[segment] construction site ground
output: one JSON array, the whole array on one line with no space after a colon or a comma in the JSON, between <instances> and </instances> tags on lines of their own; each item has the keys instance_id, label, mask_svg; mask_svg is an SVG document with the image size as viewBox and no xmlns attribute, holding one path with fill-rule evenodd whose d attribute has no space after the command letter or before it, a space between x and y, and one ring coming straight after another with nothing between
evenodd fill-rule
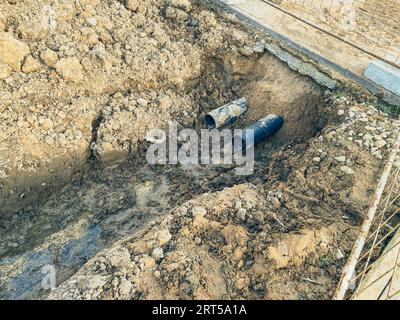
<instances>
[{"instance_id":1,"label":"construction site ground","mask_svg":"<svg viewBox=\"0 0 400 320\"><path fill-rule=\"evenodd\" d=\"M385 162L400 128L400 122L390 114L390 108L358 86L340 79L336 91L324 88L311 79L292 70L284 63L260 48L260 44L276 43L271 38L239 21L235 16L208 2L183 0L102 1L98 0L0 1L0 299L331 299L341 272L351 250ZM240 97L246 97L250 109L230 128L242 128L271 113L280 114L285 120L285 125L276 135L255 148L255 172L248 176L237 176L233 166L150 166L146 161L146 132L154 128L167 129L170 121L175 120L181 128L203 129L202 118L206 112ZM43 287L43 266L55 266L57 287L50 291ZM298 58L311 62L299 53ZM398 156L394 166L400 166Z\"/></svg>"}]
</instances>

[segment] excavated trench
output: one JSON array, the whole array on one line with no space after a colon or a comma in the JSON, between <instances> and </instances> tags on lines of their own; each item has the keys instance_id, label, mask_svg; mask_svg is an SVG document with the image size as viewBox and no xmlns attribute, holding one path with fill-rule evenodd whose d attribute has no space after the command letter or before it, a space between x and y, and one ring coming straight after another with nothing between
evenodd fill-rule
<instances>
[{"instance_id":1,"label":"excavated trench","mask_svg":"<svg viewBox=\"0 0 400 320\"><path fill-rule=\"evenodd\" d=\"M0 298L22 299L40 297L44 292L41 285L43 275L41 271L44 265L54 265L57 270L57 283L61 283L72 275L90 258L104 248L129 235L133 234L149 221L199 194L223 189L241 182L252 182L261 181L267 185L276 181L284 181L291 171L291 167L283 167L275 155L290 149L300 154L306 149L307 141L322 130L329 116L329 109L325 102L323 89L309 79L294 72L281 62L268 55L246 57L229 55L218 59L210 59L204 62L202 76L187 86L187 93L198 106L197 119L191 119L192 127L198 129L202 128L202 118L206 112L222 104L243 96L249 101L249 110L230 128L242 128L271 113L279 114L285 118L285 124L279 133L256 147L254 175L246 176L236 176L232 166L211 167L207 166L186 167L177 165L151 166L146 163L144 155L148 143L144 142L123 161L104 167L93 156L68 185L56 188L48 194L40 194L39 198L13 213L9 219L0 219ZM102 120L100 116L93 131L95 136Z\"/></svg>"}]
</instances>

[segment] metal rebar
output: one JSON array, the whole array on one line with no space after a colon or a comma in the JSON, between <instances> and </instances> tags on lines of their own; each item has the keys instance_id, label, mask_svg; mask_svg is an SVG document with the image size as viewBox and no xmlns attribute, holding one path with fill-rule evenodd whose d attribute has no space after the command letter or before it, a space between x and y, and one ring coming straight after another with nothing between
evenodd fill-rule
<instances>
[{"instance_id":1,"label":"metal rebar","mask_svg":"<svg viewBox=\"0 0 400 320\"><path fill-rule=\"evenodd\" d=\"M394 293L394 294L389 297L389 299L393 298L394 297L398 294L400 294L400 288L399 290Z\"/></svg>"},{"instance_id":2,"label":"metal rebar","mask_svg":"<svg viewBox=\"0 0 400 320\"><path fill-rule=\"evenodd\" d=\"M364 246L371 226L386 185L397 154L400 148L400 131L399 133L381 177L376 189L375 194L371 203L366 217L361 227L360 233L356 241L347 263L343 271L343 273L336 291L333 298L335 300L343 300L351 282L353 274Z\"/></svg>"},{"instance_id":3,"label":"metal rebar","mask_svg":"<svg viewBox=\"0 0 400 320\"><path fill-rule=\"evenodd\" d=\"M396 272L398 269L398 265L400 254L400 246L399 246L396 258L395 264L394 266L392 275L388 290L388 294L387 296L389 299L392 286L396 273Z\"/></svg>"},{"instance_id":4,"label":"metal rebar","mask_svg":"<svg viewBox=\"0 0 400 320\"><path fill-rule=\"evenodd\" d=\"M353 279L352 277L352 282L356 282L361 276L363 274L359 273L355 275ZM391 251L393 249L391 249L384 251L379 257L379 259L381 259ZM372 268L373 264L372 264L367 267L367 271L368 271ZM394 246L393 247L393 248L400 244L400 241L399 241L397 242L396 242Z\"/></svg>"},{"instance_id":5,"label":"metal rebar","mask_svg":"<svg viewBox=\"0 0 400 320\"><path fill-rule=\"evenodd\" d=\"M394 268L394 266L388 270L384 272L384 273L377 277L372 281L369 283L358 292L358 294L360 294L367 290L369 288L383 278L389 274L391 273ZM356 294L354 294L353 296L354 298Z\"/></svg>"},{"instance_id":6,"label":"metal rebar","mask_svg":"<svg viewBox=\"0 0 400 320\"><path fill-rule=\"evenodd\" d=\"M394 216L400 213L400 209L398 209L383 222L383 225L387 224ZM372 234L371 232L371 235L367 238L366 242L369 242L378 232L379 234L380 229L375 230Z\"/></svg>"}]
</instances>

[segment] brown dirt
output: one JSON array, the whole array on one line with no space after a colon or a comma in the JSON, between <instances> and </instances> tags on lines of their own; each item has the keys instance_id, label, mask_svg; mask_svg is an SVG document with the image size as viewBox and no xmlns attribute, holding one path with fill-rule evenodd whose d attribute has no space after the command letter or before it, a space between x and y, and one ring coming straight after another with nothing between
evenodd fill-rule
<instances>
[{"instance_id":1,"label":"brown dirt","mask_svg":"<svg viewBox=\"0 0 400 320\"><path fill-rule=\"evenodd\" d=\"M381 114L372 105L373 98L356 88L347 94L343 86L336 92L326 91L308 78L298 74L273 57L252 50L257 40L270 41L237 22L235 18L193 1L184 0L108 1L86 0L76 4L60 0L53 4L36 1L12 2L1 0L0 26L24 58L5 68L0 97L0 201L2 205L0 211L0 297L19 299L26 298L127 299L177 298L327 299L331 297L345 259L337 253L348 254L382 165L400 125ZM201 118L207 111L241 96L248 98L250 110L233 126L242 127L269 113L282 114L286 125L276 136L257 147L255 173L248 177L235 176L231 167L151 167L144 162L145 132L155 127L165 128L172 118L182 127L202 128ZM56 266L58 288L49 294L41 288L40 269L45 263ZM8 53L0 52L4 64L10 65ZM57 13L56 24L50 19L53 8ZM42 12L42 16L30 12Z\"/></svg>"},{"instance_id":2,"label":"brown dirt","mask_svg":"<svg viewBox=\"0 0 400 320\"><path fill-rule=\"evenodd\" d=\"M255 44L253 38L239 29L230 34L226 26L236 24L224 18L217 24L213 13L193 8L189 1L144 1L129 10L120 0L106 3L95 0L85 0L76 5L66 1L31 1L13 2L1 0L1 34L4 39L4 47L15 50L0 52L0 60L19 67L1 81L0 102L0 119L2 127L0 134L0 201L6 205L0 209L3 214L20 208L57 186L69 182L73 174L80 170L91 155L106 163L134 151L149 126L165 124L172 117L186 126L195 115L197 107L190 97L191 83L199 78L209 56L217 56L229 46L234 53L238 47ZM34 59L36 66L28 71L18 72ZM130 130L132 123L139 123L134 132ZM114 132L129 130L126 136Z\"/></svg>"}]
</instances>

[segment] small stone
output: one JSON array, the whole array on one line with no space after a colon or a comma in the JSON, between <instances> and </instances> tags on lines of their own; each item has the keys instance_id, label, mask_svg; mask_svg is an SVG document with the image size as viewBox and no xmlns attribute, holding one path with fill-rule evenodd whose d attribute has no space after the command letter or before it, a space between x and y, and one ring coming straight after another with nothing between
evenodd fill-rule
<instances>
[{"instance_id":1,"label":"small stone","mask_svg":"<svg viewBox=\"0 0 400 320\"><path fill-rule=\"evenodd\" d=\"M130 253L126 248L124 248L119 251L115 252L110 256L108 258L109 264L114 267L119 268L128 266L132 264Z\"/></svg>"},{"instance_id":2,"label":"small stone","mask_svg":"<svg viewBox=\"0 0 400 320\"><path fill-rule=\"evenodd\" d=\"M139 1L137 0L126 0L126 8L132 11L137 11L138 7L139 7Z\"/></svg>"},{"instance_id":3,"label":"small stone","mask_svg":"<svg viewBox=\"0 0 400 320\"><path fill-rule=\"evenodd\" d=\"M371 154L377 159L382 160L383 158L382 153L381 155L381 151L377 150L379 151L377 151Z\"/></svg>"},{"instance_id":4,"label":"small stone","mask_svg":"<svg viewBox=\"0 0 400 320\"><path fill-rule=\"evenodd\" d=\"M207 212L205 208L197 206L192 209L192 214L195 215L205 216Z\"/></svg>"},{"instance_id":5,"label":"small stone","mask_svg":"<svg viewBox=\"0 0 400 320\"><path fill-rule=\"evenodd\" d=\"M377 124L378 128L382 128L387 126L385 125L387 125L385 121L377 121L376 126Z\"/></svg>"},{"instance_id":6,"label":"small stone","mask_svg":"<svg viewBox=\"0 0 400 320\"><path fill-rule=\"evenodd\" d=\"M243 221L246 220L246 209L242 208L238 209L236 214L237 218Z\"/></svg>"},{"instance_id":7,"label":"small stone","mask_svg":"<svg viewBox=\"0 0 400 320\"><path fill-rule=\"evenodd\" d=\"M336 131L334 130L330 132L325 136L329 139L332 139L336 133Z\"/></svg>"},{"instance_id":8,"label":"small stone","mask_svg":"<svg viewBox=\"0 0 400 320\"><path fill-rule=\"evenodd\" d=\"M0 32L0 61L5 64L9 66L13 71L19 72L21 69L22 63L25 57L29 54L30 50L28 46L23 42L13 37L12 33L4 32Z\"/></svg>"},{"instance_id":9,"label":"small stone","mask_svg":"<svg viewBox=\"0 0 400 320\"><path fill-rule=\"evenodd\" d=\"M81 65L79 60L75 57L71 57L69 58L65 58L61 59L56 63L55 67L58 74L59 74L65 79L72 82L77 83L81 82L83 79L83 70L82 65Z\"/></svg>"},{"instance_id":10,"label":"small stone","mask_svg":"<svg viewBox=\"0 0 400 320\"><path fill-rule=\"evenodd\" d=\"M242 207L242 203L241 200L237 199L239 200L234 201L234 208L237 209L241 208Z\"/></svg>"},{"instance_id":11,"label":"small stone","mask_svg":"<svg viewBox=\"0 0 400 320\"><path fill-rule=\"evenodd\" d=\"M188 18L188 14L184 11L180 9L170 6L166 8L165 15L168 19L178 23L183 23Z\"/></svg>"},{"instance_id":12,"label":"small stone","mask_svg":"<svg viewBox=\"0 0 400 320\"><path fill-rule=\"evenodd\" d=\"M129 281L124 277L122 277L120 283L119 288L119 292L121 296L129 296L133 288L133 286L131 282Z\"/></svg>"},{"instance_id":13,"label":"small stone","mask_svg":"<svg viewBox=\"0 0 400 320\"><path fill-rule=\"evenodd\" d=\"M244 252L242 248L238 247L239 248L236 248L233 254L234 255L234 259L237 261L239 261L243 258L244 254Z\"/></svg>"},{"instance_id":14,"label":"small stone","mask_svg":"<svg viewBox=\"0 0 400 320\"><path fill-rule=\"evenodd\" d=\"M47 118L45 119L41 121L40 120L40 125L44 130L48 130L53 127L53 121L51 119Z\"/></svg>"},{"instance_id":15,"label":"small stone","mask_svg":"<svg viewBox=\"0 0 400 320\"><path fill-rule=\"evenodd\" d=\"M50 136L46 136L45 138L45 142L50 145L52 145L54 143L54 139Z\"/></svg>"},{"instance_id":16,"label":"small stone","mask_svg":"<svg viewBox=\"0 0 400 320\"><path fill-rule=\"evenodd\" d=\"M377 141L374 143L375 147L380 148L384 147L387 143L385 140L379 140L381 141Z\"/></svg>"},{"instance_id":17,"label":"small stone","mask_svg":"<svg viewBox=\"0 0 400 320\"><path fill-rule=\"evenodd\" d=\"M157 241L158 245L162 246L166 244L171 240L172 236L168 229L166 228L157 231Z\"/></svg>"},{"instance_id":18,"label":"small stone","mask_svg":"<svg viewBox=\"0 0 400 320\"><path fill-rule=\"evenodd\" d=\"M373 140L373 136L370 134L366 134L363 136L363 140L365 141L369 141Z\"/></svg>"},{"instance_id":19,"label":"small stone","mask_svg":"<svg viewBox=\"0 0 400 320\"><path fill-rule=\"evenodd\" d=\"M163 258L164 256L163 249L160 247L155 248L152 252L152 256L155 260L159 260Z\"/></svg>"},{"instance_id":20,"label":"small stone","mask_svg":"<svg viewBox=\"0 0 400 320\"><path fill-rule=\"evenodd\" d=\"M311 160L315 163L320 163L321 162L321 158L319 157L315 157Z\"/></svg>"},{"instance_id":21,"label":"small stone","mask_svg":"<svg viewBox=\"0 0 400 320\"><path fill-rule=\"evenodd\" d=\"M60 110L57 114L61 119L65 119L66 117L66 115L64 111Z\"/></svg>"},{"instance_id":22,"label":"small stone","mask_svg":"<svg viewBox=\"0 0 400 320\"><path fill-rule=\"evenodd\" d=\"M281 203L280 202L276 197L272 197L271 202L273 206L275 209L279 209L281 207Z\"/></svg>"},{"instance_id":23,"label":"small stone","mask_svg":"<svg viewBox=\"0 0 400 320\"><path fill-rule=\"evenodd\" d=\"M345 256L342 251L338 248L336 254L337 261L338 260L340 260L344 258Z\"/></svg>"},{"instance_id":24,"label":"small stone","mask_svg":"<svg viewBox=\"0 0 400 320\"><path fill-rule=\"evenodd\" d=\"M93 27L95 27L97 24L97 19L95 17L91 17L86 20L89 25Z\"/></svg>"},{"instance_id":25,"label":"small stone","mask_svg":"<svg viewBox=\"0 0 400 320\"><path fill-rule=\"evenodd\" d=\"M178 8L186 12L188 12L191 10L192 6L190 1L188 0L167 0L166 3L171 6L177 8Z\"/></svg>"},{"instance_id":26,"label":"small stone","mask_svg":"<svg viewBox=\"0 0 400 320\"><path fill-rule=\"evenodd\" d=\"M25 60L25 61L22 67L22 71L25 73L29 73L34 72L40 69L41 68L41 64L34 58L32 56L28 56Z\"/></svg>"},{"instance_id":27,"label":"small stone","mask_svg":"<svg viewBox=\"0 0 400 320\"><path fill-rule=\"evenodd\" d=\"M363 141L361 140L354 140L355 144L356 143L361 147L363 143Z\"/></svg>"},{"instance_id":28,"label":"small stone","mask_svg":"<svg viewBox=\"0 0 400 320\"><path fill-rule=\"evenodd\" d=\"M248 57L252 55L253 54L253 50L251 48L247 47L243 47L238 49L239 53L246 57Z\"/></svg>"},{"instance_id":29,"label":"small stone","mask_svg":"<svg viewBox=\"0 0 400 320\"><path fill-rule=\"evenodd\" d=\"M337 156L339 157L334 157L334 161L335 160L340 163L345 163L346 161L346 157L344 156Z\"/></svg>"},{"instance_id":30,"label":"small stone","mask_svg":"<svg viewBox=\"0 0 400 320\"><path fill-rule=\"evenodd\" d=\"M143 107L147 107L148 103L148 101L146 99L140 98L136 100L138 101L137 102L139 106Z\"/></svg>"},{"instance_id":31,"label":"small stone","mask_svg":"<svg viewBox=\"0 0 400 320\"><path fill-rule=\"evenodd\" d=\"M339 110L338 112L338 116L343 116L345 113L345 111L343 110Z\"/></svg>"},{"instance_id":32,"label":"small stone","mask_svg":"<svg viewBox=\"0 0 400 320\"><path fill-rule=\"evenodd\" d=\"M341 165L340 170L343 172L349 175L353 175L354 173L353 169L349 168L351 167L346 166L342 166Z\"/></svg>"},{"instance_id":33,"label":"small stone","mask_svg":"<svg viewBox=\"0 0 400 320\"><path fill-rule=\"evenodd\" d=\"M117 288L119 284L119 280L118 277L114 277L112 281L111 280L111 285L115 288Z\"/></svg>"},{"instance_id":34,"label":"small stone","mask_svg":"<svg viewBox=\"0 0 400 320\"><path fill-rule=\"evenodd\" d=\"M199 237L195 237L195 242L197 245L201 245L202 243L202 239Z\"/></svg>"},{"instance_id":35,"label":"small stone","mask_svg":"<svg viewBox=\"0 0 400 320\"><path fill-rule=\"evenodd\" d=\"M263 53L265 51L265 47L263 43L259 42L258 41L253 49L254 52L259 53Z\"/></svg>"},{"instance_id":36,"label":"small stone","mask_svg":"<svg viewBox=\"0 0 400 320\"><path fill-rule=\"evenodd\" d=\"M376 128L371 126L365 126L364 129L368 131L376 131Z\"/></svg>"},{"instance_id":37,"label":"small stone","mask_svg":"<svg viewBox=\"0 0 400 320\"><path fill-rule=\"evenodd\" d=\"M156 272L155 270L153 274L156 279L159 279L161 276L161 272L158 270L156 270Z\"/></svg>"},{"instance_id":38,"label":"small stone","mask_svg":"<svg viewBox=\"0 0 400 320\"><path fill-rule=\"evenodd\" d=\"M95 275L93 276L88 278L85 282L87 289L95 289L103 287L107 282L107 277L106 277L99 275Z\"/></svg>"},{"instance_id":39,"label":"small stone","mask_svg":"<svg viewBox=\"0 0 400 320\"><path fill-rule=\"evenodd\" d=\"M57 53L54 51L50 49L47 49L41 53L40 57L45 64L50 67L54 67L58 61L59 58Z\"/></svg>"}]
</instances>

